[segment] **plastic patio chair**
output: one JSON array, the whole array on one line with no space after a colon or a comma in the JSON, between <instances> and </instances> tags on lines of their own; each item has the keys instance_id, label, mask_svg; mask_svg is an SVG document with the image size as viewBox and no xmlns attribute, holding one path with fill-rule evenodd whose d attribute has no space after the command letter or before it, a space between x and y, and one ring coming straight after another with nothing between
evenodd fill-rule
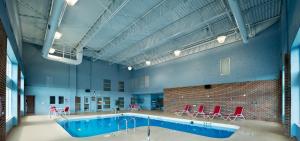
<instances>
[{"instance_id":1,"label":"plastic patio chair","mask_svg":"<svg viewBox=\"0 0 300 141\"><path fill-rule=\"evenodd\" d=\"M207 118L214 119L216 117L223 117L221 113L221 106L220 105L216 105L214 108L214 111L209 113L207 116Z\"/></svg>"},{"instance_id":2,"label":"plastic patio chair","mask_svg":"<svg viewBox=\"0 0 300 141\"><path fill-rule=\"evenodd\" d=\"M227 117L223 119L228 120L236 120L238 118L244 119L245 121L245 118L242 113L243 113L243 109L245 109L241 106L237 106L235 109L235 112L228 115L227 116Z\"/></svg>"}]
</instances>

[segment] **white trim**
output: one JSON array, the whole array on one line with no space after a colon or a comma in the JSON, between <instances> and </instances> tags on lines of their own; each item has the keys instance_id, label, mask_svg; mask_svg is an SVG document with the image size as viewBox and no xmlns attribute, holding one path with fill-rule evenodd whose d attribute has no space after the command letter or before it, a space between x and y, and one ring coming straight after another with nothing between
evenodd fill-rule
<instances>
[{"instance_id":1,"label":"white trim","mask_svg":"<svg viewBox=\"0 0 300 141\"><path fill-rule=\"evenodd\" d=\"M164 121L180 123L184 124L188 124L192 121L193 121L194 124L192 125L197 126L201 126L205 124L207 124L212 125L209 127L216 128L225 128L231 130L236 130L240 128L240 127L236 125L224 124L220 123L216 123L204 121L190 120L184 119L174 118L162 116L148 115L144 114L132 113L123 113L123 115L128 116L134 116L138 117L147 118L149 117L153 119L156 119ZM78 117L74 117L68 118L68 120L72 120L85 119L87 120L95 118L103 118L119 116L122 114L107 114L105 115L96 115L90 116ZM61 121L65 119L60 119L57 121Z\"/></svg>"}]
</instances>

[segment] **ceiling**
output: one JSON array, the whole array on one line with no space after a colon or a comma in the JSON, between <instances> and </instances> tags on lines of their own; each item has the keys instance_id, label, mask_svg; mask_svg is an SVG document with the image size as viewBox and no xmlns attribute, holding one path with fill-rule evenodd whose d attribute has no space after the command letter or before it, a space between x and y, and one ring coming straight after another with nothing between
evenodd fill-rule
<instances>
[{"instance_id":1,"label":"ceiling","mask_svg":"<svg viewBox=\"0 0 300 141\"><path fill-rule=\"evenodd\" d=\"M227 0L79 0L75 6L67 7L62 20L61 24L57 30L63 34L61 39L55 41L53 47L58 50L69 50L80 47L84 47L83 54L96 60L100 59L114 63L132 66L137 69L146 67L145 61L150 60L153 65L179 58L173 55L173 50L182 50L181 57L196 53L242 40L236 23ZM40 45L43 45L51 3L51 0L17 0L17 4L20 20L22 37L23 41ZM247 30L247 34L248 38L253 38L258 33L269 27L280 19L281 5L281 0L238 0L239 7ZM227 35L226 41L223 44L217 43L216 38L221 35ZM117 6L119 10L115 10Z\"/></svg>"}]
</instances>

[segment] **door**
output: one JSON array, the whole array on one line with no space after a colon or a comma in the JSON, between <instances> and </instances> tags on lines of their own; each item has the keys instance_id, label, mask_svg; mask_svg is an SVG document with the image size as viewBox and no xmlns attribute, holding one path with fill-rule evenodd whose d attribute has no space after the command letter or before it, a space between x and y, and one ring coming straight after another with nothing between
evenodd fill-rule
<instances>
[{"instance_id":1,"label":"door","mask_svg":"<svg viewBox=\"0 0 300 141\"><path fill-rule=\"evenodd\" d=\"M26 113L27 115L31 115L35 113L34 109L35 105L35 96L33 96L27 95L26 98Z\"/></svg>"},{"instance_id":2,"label":"door","mask_svg":"<svg viewBox=\"0 0 300 141\"><path fill-rule=\"evenodd\" d=\"M75 112L80 112L81 110L81 98L77 96L75 98Z\"/></svg>"}]
</instances>

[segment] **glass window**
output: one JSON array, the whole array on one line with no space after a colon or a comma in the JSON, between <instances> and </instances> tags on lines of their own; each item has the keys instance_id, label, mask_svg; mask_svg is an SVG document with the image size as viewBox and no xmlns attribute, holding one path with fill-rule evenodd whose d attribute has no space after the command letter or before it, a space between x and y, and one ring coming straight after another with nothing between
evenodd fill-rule
<instances>
[{"instance_id":1,"label":"glass window","mask_svg":"<svg viewBox=\"0 0 300 141\"><path fill-rule=\"evenodd\" d=\"M100 111L102 110L102 99L103 98L99 97L97 99L97 110Z\"/></svg>"},{"instance_id":2,"label":"glass window","mask_svg":"<svg viewBox=\"0 0 300 141\"><path fill-rule=\"evenodd\" d=\"M136 104L137 102L137 101L136 97L131 97L131 104Z\"/></svg>"},{"instance_id":3,"label":"glass window","mask_svg":"<svg viewBox=\"0 0 300 141\"><path fill-rule=\"evenodd\" d=\"M55 96L50 96L50 104L56 104L55 100Z\"/></svg>"},{"instance_id":4,"label":"glass window","mask_svg":"<svg viewBox=\"0 0 300 141\"><path fill-rule=\"evenodd\" d=\"M224 58L220 59L220 75L224 76L225 75L230 75L230 58L228 57L229 58Z\"/></svg>"},{"instance_id":5,"label":"glass window","mask_svg":"<svg viewBox=\"0 0 300 141\"><path fill-rule=\"evenodd\" d=\"M84 111L89 111L89 98L88 97L84 97Z\"/></svg>"},{"instance_id":6,"label":"glass window","mask_svg":"<svg viewBox=\"0 0 300 141\"><path fill-rule=\"evenodd\" d=\"M104 97L104 108L108 109L109 107L110 109L110 97Z\"/></svg>"},{"instance_id":7,"label":"glass window","mask_svg":"<svg viewBox=\"0 0 300 141\"><path fill-rule=\"evenodd\" d=\"M119 97L118 100L119 104L118 102L119 105L119 108L124 108L124 97Z\"/></svg>"},{"instance_id":8,"label":"glass window","mask_svg":"<svg viewBox=\"0 0 300 141\"><path fill-rule=\"evenodd\" d=\"M6 84L6 120L10 119L12 115L12 90L10 84L11 83L7 83L9 84ZM9 82L11 81L12 77L12 63L9 57L7 55L6 68L6 78L8 81L6 82Z\"/></svg>"},{"instance_id":9,"label":"glass window","mask_svg":"<svg viewBox=\"0 0 300 141\"><path fill-rule=\"evenodd\" d=\"M11 89L7 87L6 88L6 120L10 119L11 117L11 106L12 108L11 103L12 99L11 98Z\"/></svg>"},{"instance_id":10,"label":"glass window","mask_svg":"<svg viewBox=\"0 0 300 141\"><path fill-rule=\"evenodd\" d=\"M124 81L119 81L118 86L118 91L120 92L124 92Z\"/></svg>"},{"instance_id":11,"label":"glass window","mask_svg":"<svg viewBox=\"0 0 300 141\"><path fill-rule=\"evenodd\" d=\"M104 90L105 91L111 91L111 80L105 79L104 80L103 86Z\"/></svg>"},{"instance_id":12,"label":"glass window","mask_svg":"<svg viewBox=\"0 0 300 141\"><path fill-rule=\"evenodd\" d=\"M64 97L63 96L59 96L59 104L64 104Z\"/></svg>"}]
</instances>

